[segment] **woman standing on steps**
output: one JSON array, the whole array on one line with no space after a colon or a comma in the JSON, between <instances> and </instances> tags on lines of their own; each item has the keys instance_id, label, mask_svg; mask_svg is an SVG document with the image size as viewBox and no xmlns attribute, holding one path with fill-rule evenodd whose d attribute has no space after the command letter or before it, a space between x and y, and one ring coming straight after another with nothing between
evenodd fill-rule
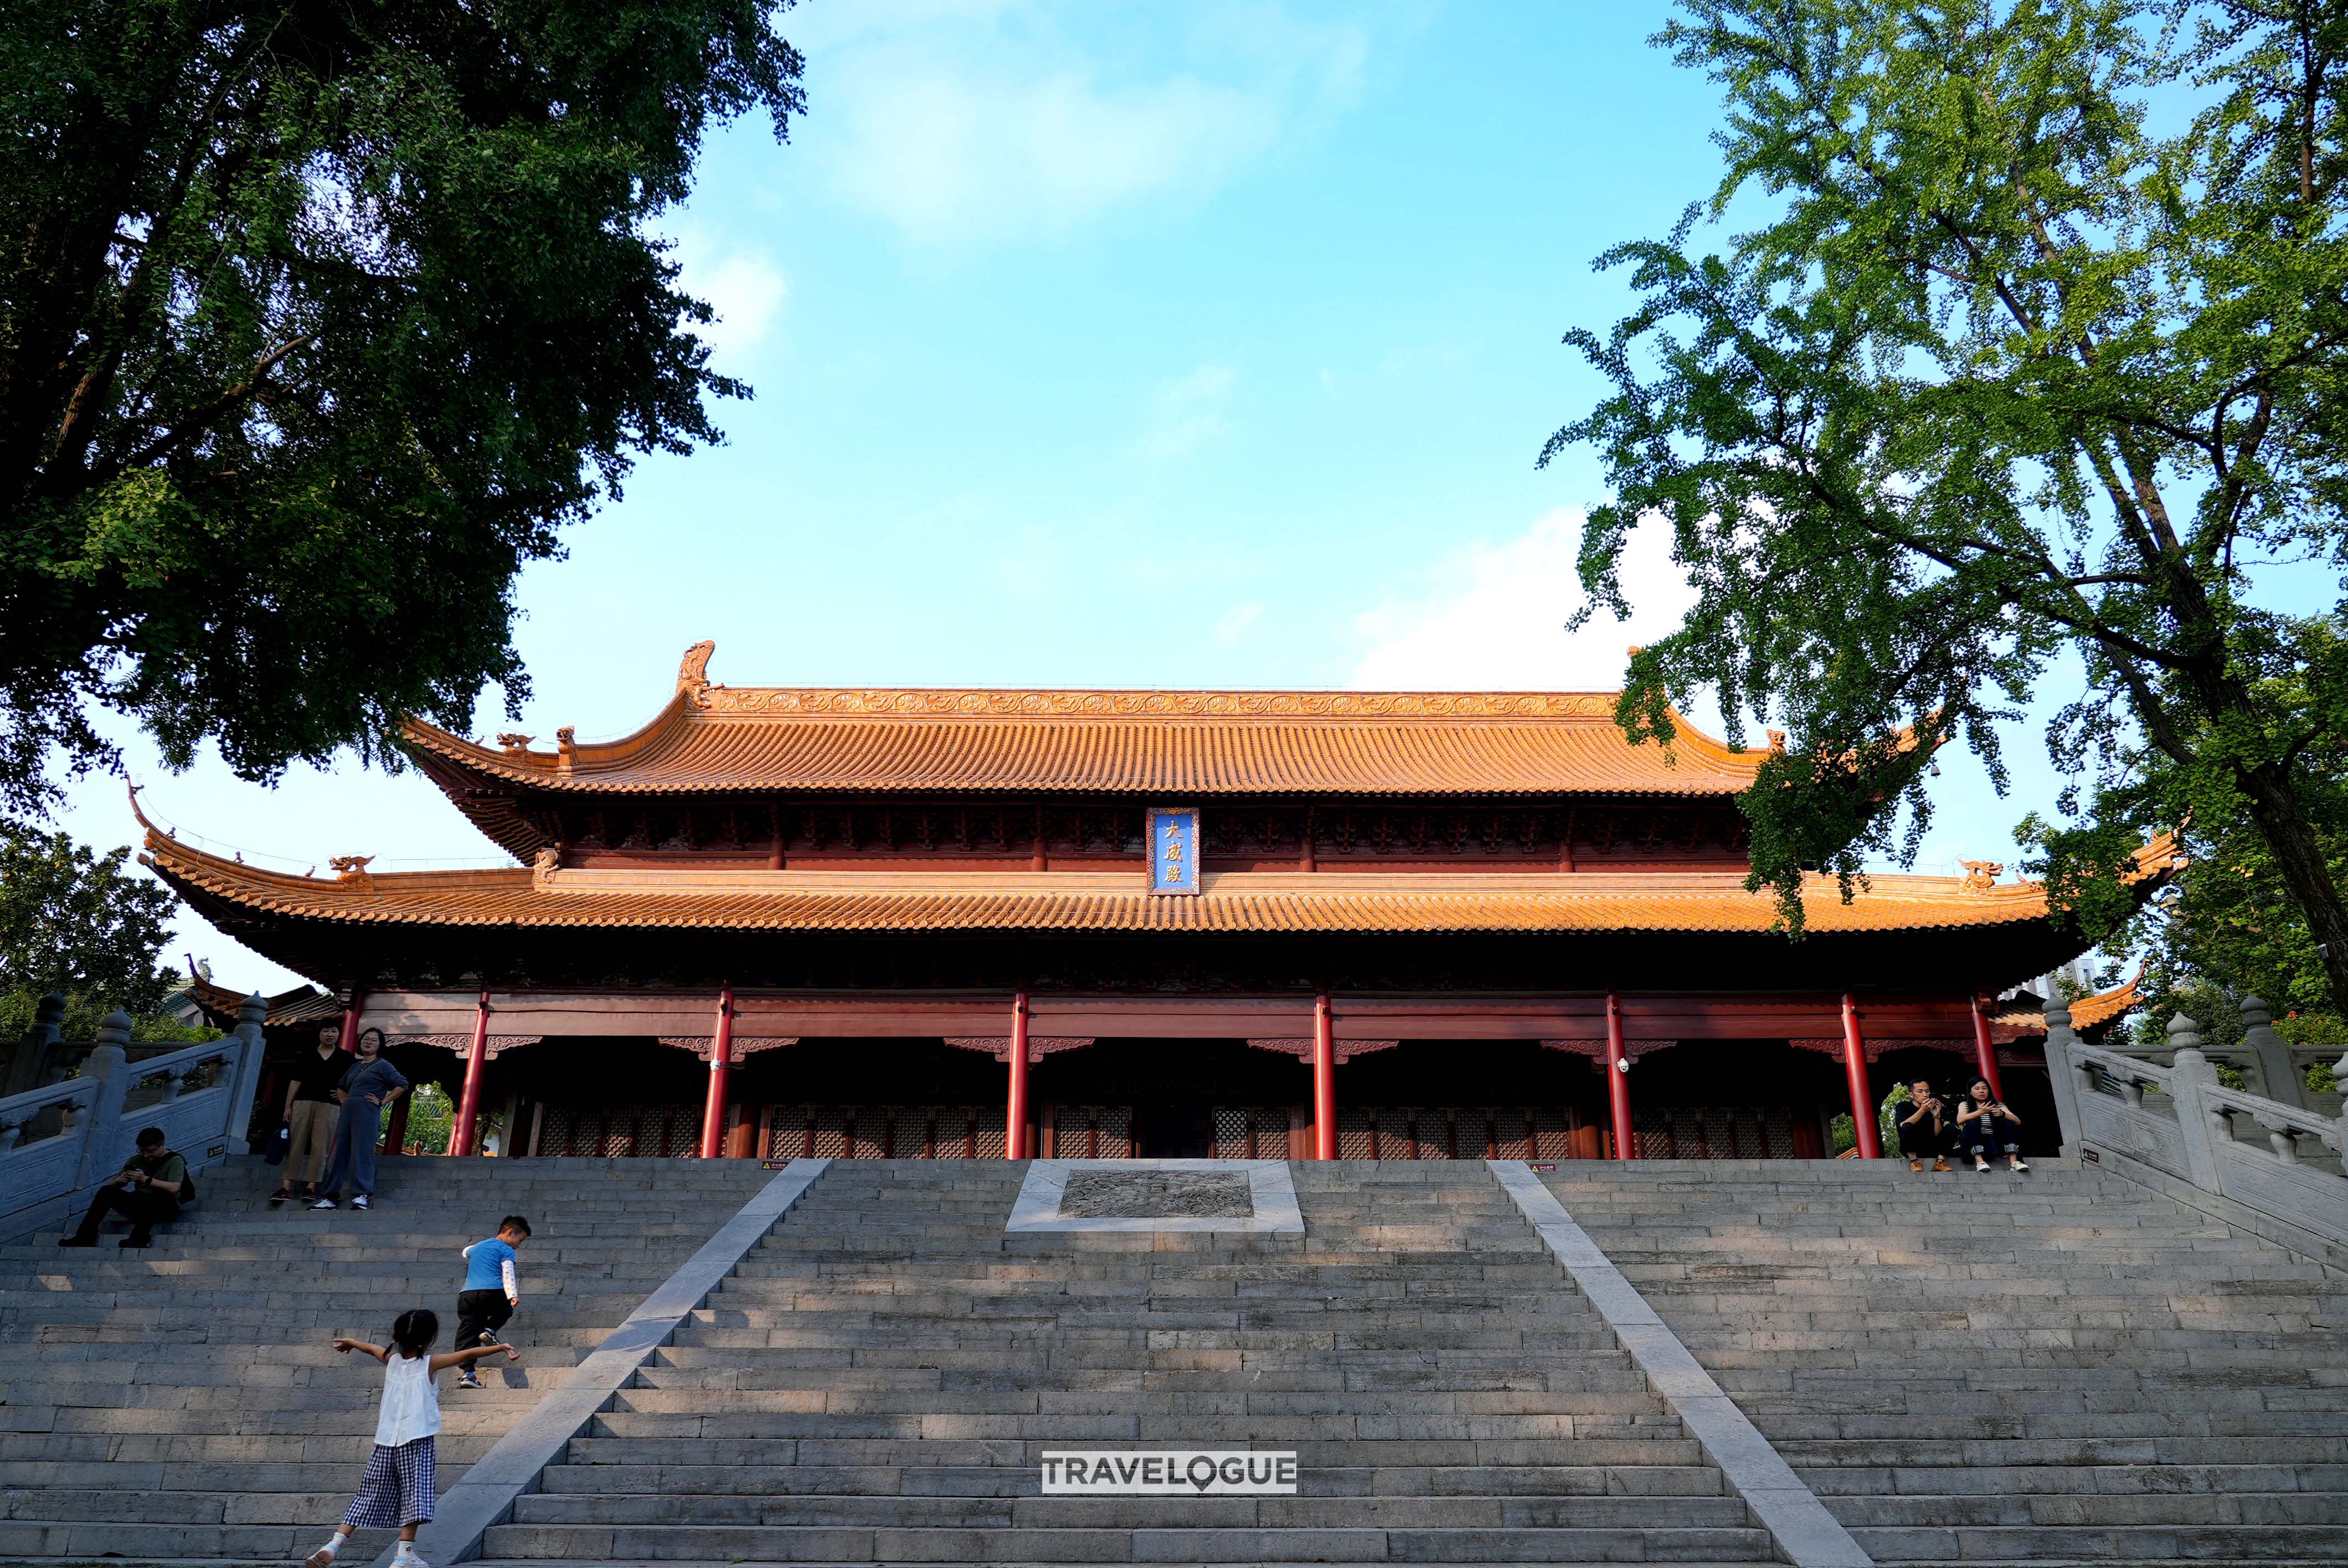
<instances>
[{"instance_id":1,"label":"woman standing on steps","mask_svg":"<svg viewBox=\"0 0 2348 1568\"><path fill-rule=\"evenodd\" d=\"M357 1211L370 1207L382 1110L410 1090L407 1081L381 1053L385 1039L380 1030L371 1028L359 1034L357 1059L345 1071L335 1092L342 1105L327 1170L313 1210L331 1210L338 1207L337 1195L346 1184L354 1189L351 1206Z\"/></svg>"}]
</instances>

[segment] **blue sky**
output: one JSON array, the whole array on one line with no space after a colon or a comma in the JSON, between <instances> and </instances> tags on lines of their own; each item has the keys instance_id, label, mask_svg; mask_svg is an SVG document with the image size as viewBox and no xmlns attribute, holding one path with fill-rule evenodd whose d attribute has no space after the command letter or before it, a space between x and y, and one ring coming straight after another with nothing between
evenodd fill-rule
<instances>
[{"instance_id":1,"label":"blue sky","mask_svg":"<svg viewBox=\"0 0 2348 1568\"><path fill-rule=\"evenodd\" d=\"M1630 585L1639 614L1566 637L1579 508L1601 497L1596 467L1580 453L1536 473L1540 444L1599 392L1560 335L1622 314L1626 293L1589 262L1612 241L1661 232L1715 180L1712 89L1645 45L1661 5L1208 5L812 0L785 25L808 55L808 115L778 148L762 123L737 124L708 145L695 200L670 221L691 286L718 307L717 364L757 386L756 401L722 406L726 447L644 463L621 500L571 533L569 559L527 574L519 638L537 687L519 730L623 733L665 701L684 646L715 637L714 678L733 683L1601 688L1618 683L1625 646L1667 630L1684 599L1666 558L1635 547ZM256 860L299 869L349 852L406 865L503 862L420 776L295 769L273 791L236 780L213 759L174 777L132 736L126 758L158 815ZM2010 855L2010 825L2053 793L2034 728L2015 737L2016 798L1996 802L1971 764L1950 761L1921 869ZM294 979L186 915L179 948L210 958L221 982L276 989ZM101 846L131 837L118 780L77 784L65 825ZM506 728L492 692L478 716L482 733Z\"/></svg>"}]
</instances>

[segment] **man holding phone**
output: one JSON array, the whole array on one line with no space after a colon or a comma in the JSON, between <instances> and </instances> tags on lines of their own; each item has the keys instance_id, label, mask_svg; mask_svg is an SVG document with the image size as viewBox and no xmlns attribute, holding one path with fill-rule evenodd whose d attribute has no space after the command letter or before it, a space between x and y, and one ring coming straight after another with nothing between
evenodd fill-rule
<instances>
[{"instance_id":1,"label":"man holding phone","mask_svg":"<svg viewBox=\"0 0 2348 1568\"><path fill-rule=\"evenodd\" d=\"M151 1245L153 1226L175 1219L191 1186L185 1159L170 1148L163 1130L150 1126L138 1132L135 1152L121 1169L94 1196L78 1230L59 1239L59 1246L87 1247L95 1245L99 1226L108 1213L119 1213L131 1222L131 1229L119 1245L126 1248L144 1248Z\"/></svg>"},{"instance_id":2,"label":"man holding phone","mask_svg":"<svg viewBox=\"0 0 2348 1568\"><path fill-rule=\"evenodd\" d=\"M1910 1098L1903 1114L1896 1118L1896 1129L1901 1153L1910 1161L1911 1171L1923 1172L1923 1160L1931 1158L1934 1172L1946 1173L1952 1169L1946 1157L1950 1143L1946 1104L1937 1096L1927 1081L1917 1080L1910 1087Z\"/></svg>"}]
</instances>

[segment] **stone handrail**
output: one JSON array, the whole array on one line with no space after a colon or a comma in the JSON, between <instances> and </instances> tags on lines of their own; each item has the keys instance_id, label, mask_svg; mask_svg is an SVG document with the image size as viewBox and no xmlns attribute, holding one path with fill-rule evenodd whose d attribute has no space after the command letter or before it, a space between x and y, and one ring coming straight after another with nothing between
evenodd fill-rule
<instances>
[{"instance_id":1,"label":"stone handrail","mask_svg":"<svg viewBox=\"0 0 2348 1568\"><path fill-rule=\"evenodd\" d=\"M256 995L242 1004L238 1027L230 1035L132 1061L128 1057L131 1020L119 1010L107 1017L79 1077L0 1099L0 1241L13 1240L54 1225L80 1208L92 1190L129 1158L139 1127L160 1127L170 1144L196 1172L247 1149L243 1139L263 1061L262 1025L267 1003ZM134 1088L160 1078L164 1085L160 1101L136 1106L127 1104ZM57 1132L26 1142L26 1130L51 1109L61 1112ZM212 1082L191 1092L184 1086L199 1070L214 1061L221 1065Z\"/></svg>"},{"instance_id":2,"label":"stone handrail","mask_svg":"<svg viewBox=\"0 0 2348 1568\"><path fill-rule=\"evenodd\" d=\"M73 1118L87 1111L91 1103L95 1087L92 1080L74 1078L0 1100L0 1155L15 1149L23 1138L24 1129L45 1110L60 1109L67 1114L69 1127Z\"/></svg>"},{"instance_id":3,"label":"stone handrail","mask_svg":"<svg viewBox=\"0 0 2348 1568\"><path fill-rule=\"evenodd\" d=\"M2338 1154L2348 1141L2348 1121L2328 1118L2300 1104L2221 1086L2192 1022L2181 1014L2167 1026L2173 1065L2168 1067L2081 1042L2071 1029L2067 1008L2058 1001L2046 1009L2049 1061L2067 1154L2156 1183L2166 1177L2282 1223L2285 1232L2333 1247L2348 1247L2348 1176L2310 1161L2301 1141ZM2254 1042L2269 1020L2263 1001L2246 996L2240 1005ZM2236 1119L2246 1119L2267 1133L2263 1145L2235 1137ZM2147 1089L2159 1090L2157 1105L2146 1103ZM2107 1080L2119 1092L2105 1092L2098 1079Z\"/></svg>"},{"instance_id":4,"label":"stone handrail","mask_svg":"<svg viewBox=\"0 0 2348 1568\"><path fill-rule=\"evenodd\" d=\"M2216 1114L2228 1120L2230 1136L2231 1116L2244 1114L2266 1132L2278 1158L2295 1164L2299 1160L2295 1143L2300 1136L2311 1136L2335 1153L2343 1152L2343 1122L2246 1092L2219 1086L2205 1090L2204 1096Z\"/></svg>"},{"instance_id":5,"label":"stone handrail","mask_svg":"<svg viewBox=\"0 0 2348 1568\"><path fill-rule=\"evenodd\" d=\"M2071 1060L2077 1064L2095 1067L2121 1088L2122 1096L2133 1106L2140 1106L2143 1088L2154 1087L2168 1094L2171 1089L2176 1070L2076 1041L2071 1048Z\"/></svg>"}]
</instances>

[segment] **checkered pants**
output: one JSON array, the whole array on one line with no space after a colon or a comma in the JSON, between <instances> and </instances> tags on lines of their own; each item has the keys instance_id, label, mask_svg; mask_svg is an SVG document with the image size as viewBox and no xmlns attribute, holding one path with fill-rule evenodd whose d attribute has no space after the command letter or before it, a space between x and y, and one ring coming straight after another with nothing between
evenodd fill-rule
<instances>
[{"instance_id":1,"label":"checkered pants","mask_svg":"<svg viewBox=\"0 0 2348 1568\"><path fill-rule=\"evenodd\" d=\"M433 1518L437 1486L434 1438L427 1436L394 1448L378 1444L373 1448L359 1488L342 1522L350 1528L402 1528L409 1524L429 1522Z\"/></svg>"}]
</instances>

